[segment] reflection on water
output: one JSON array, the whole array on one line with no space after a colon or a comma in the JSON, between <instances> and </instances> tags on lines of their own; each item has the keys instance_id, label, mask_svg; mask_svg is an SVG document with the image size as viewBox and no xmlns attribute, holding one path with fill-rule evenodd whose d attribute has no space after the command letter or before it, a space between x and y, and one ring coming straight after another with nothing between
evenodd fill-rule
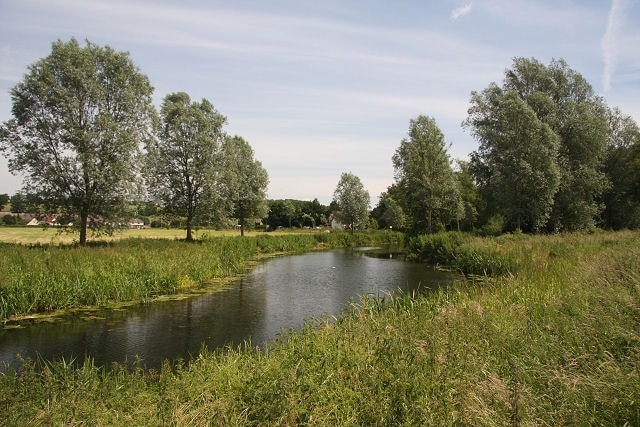
<instances>
[{"instance_id":1,"label":"reflection on water","mask_svg":"<svg viewBox=\"0 0 640 427\"><path fill-rule=\"evenodd\" d=\"M82 320L38 324L19 329L0 329L0 360L17 367L18 355L35 359L38 355L48 360L60 358L82 360L87 356L93 358L96 365L107 366L114 362L132 362L139 357L147 367L159 367L164 359L189 358L198 354L203 344L212 349L231 345L236 346L248 341L253 345L261 345L277 336L282 329L297 328L308 318L329 314L337 314L348 306L349 301L368 294L382 296L389 292L400 290L409 292L422 288L433 288L452 282L454 275L434 271L422 265L403 262L392 254L377 252L338 250L277 258L266 261L241 280L231 290L177 301L156 302L124 310L109 310L101 313L102 319Z\"/></svg>"}]
</instances>

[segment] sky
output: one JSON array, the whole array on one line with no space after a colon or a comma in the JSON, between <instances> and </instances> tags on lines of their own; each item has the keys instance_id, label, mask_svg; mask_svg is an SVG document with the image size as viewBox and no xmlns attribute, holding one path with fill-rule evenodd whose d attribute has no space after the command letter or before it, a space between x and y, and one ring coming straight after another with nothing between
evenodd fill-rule
<instances>
[{"instance_id":1,"label":"sky","mask_svg":"<svg viewBox=\"0 0 640 427\"><path fill-rule=\"evenodd\" d=\"M553 59L564 59L571 68L582 74L609 106L617 107L640 123L640 0L415 0L231 1L203 0L159 1L125 0L0 0L0 122L12 119L10 89L20 82L30 65L50 54L52 41L76 38L128 52L142 73L146 74L154 87L154 104L159 107L165 95L183 90L194 100L208 99L227 119L226 132L246 138L269 175L268 198L330 201L342 173L349 172L359 177L376 205L378 196L394 182L392 156L407 134L410 120L422 114L433 117L446 138L451 158L465 160L479 145L461 125L466 118L471 92L484 90L492 81L500 84L514 57L535 58L546 65ZM21 188L22 177L9 174L6 160L0 155L0 193L13 194Z\"/></svg>"}]
</instances>

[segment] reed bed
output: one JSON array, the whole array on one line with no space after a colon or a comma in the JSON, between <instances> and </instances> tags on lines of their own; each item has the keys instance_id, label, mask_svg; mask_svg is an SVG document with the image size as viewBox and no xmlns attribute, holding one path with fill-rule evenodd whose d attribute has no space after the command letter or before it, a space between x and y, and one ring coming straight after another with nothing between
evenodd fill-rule
<instances>
[{"instance_id":1,"label":"reed bed","mask_svg":"<svg viewBox=\"0 0 640 427\"><path fill-rule=\"evenodd\" d=\"M363 299L337 318L310 320L300 332L290 331L262 350L245 347L216 352L203 351L191 364L168 363L159 371L119 367L111 369L97 368L88 360L79 368L68 362L27 362L19 372L9 372L0 376L0 409L6 425L326 425L604 425L640 425L640 232L623 232L550 236L508 236L492 239L471 239L465 242L469 247L518 260L518 272L462 282L453 287L419 295L393 295L383 300Z\"/></svg>"}]
</instances>

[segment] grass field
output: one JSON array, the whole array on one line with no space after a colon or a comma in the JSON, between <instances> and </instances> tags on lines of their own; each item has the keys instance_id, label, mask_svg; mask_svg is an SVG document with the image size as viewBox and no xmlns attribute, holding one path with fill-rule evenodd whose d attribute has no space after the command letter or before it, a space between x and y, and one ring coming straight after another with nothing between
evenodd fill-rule
<instances>
[{"instance_id":1,"label":"grass field","mask_svg":"<svg viewBox=\"0 0 640 427\"><path fill-rule=\"evenodd\" d=\"M0 242L20 244L51 244L55 245L62 244L70 244L78 241L78 234L61 232L57 229L53 228L31 227L0 227ZM186 231L182 229L147 228L139 230L133 229L127 229L116 233L112 236L103 235L94 237L89 236L88 241L107 241L131 238L158 239L184 239L186 236ZM194 231L194 238L198 239L204 236L237 236L241 232L234 230L225 230L221 231L215 230L202 229ZM263 234L263 232L252 231L244 234L251 235ZM279 231L274 234L283 234L288 233Z\"/></svg>"},{"instance_id":2,"label":"grass field","mask_svg":"<svg viewBox=\"0 0 640 427\"><path fill-rule=\"evenodd\" d=\"M96 368L89 359L79 368L67 362L25 364L20 371L0 375L0 411L5 425L175 425L179 426L362 425L507 426L640 426L640 232L624 232L547 236L512 235L464 242L478 253L489 253L517 259L518 272L476 279L424 295L394 297L383 301L363 300L334 321L319 318L300 331L285 334L265 350L237 349L213 353L205 350L191 365L167 364L159 371Z\"/></svg>"}]
</instances>

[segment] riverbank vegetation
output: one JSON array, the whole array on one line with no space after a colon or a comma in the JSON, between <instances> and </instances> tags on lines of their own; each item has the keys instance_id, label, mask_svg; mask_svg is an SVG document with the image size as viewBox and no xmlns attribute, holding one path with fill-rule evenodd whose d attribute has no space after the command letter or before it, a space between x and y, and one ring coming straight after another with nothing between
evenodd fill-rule
<instances>
[{"instance_id":1,"label":"riverbank vegetation","mask_svg":"<svg viewBox=\"0 0 640 427\"><path fill-rule=\"evenodd\" d=\"M264 349L229 349L224 352L205 351L190 364L168 363L158 372L116 367L109 369L95 367L89 359L79 368L67 362L26 362L21 370L0 375L0 409L7 425L70 424L117 425L483 425L640 425L640 236L637 232L599 233L538 236L519 234L465 241L467 247L515 259L518 267L516 272L459 283L450 288L413 296L394 295L383 300L362 300L336 319L315 319L298 332L287 333Z\"/></svg>"},{"instance_id":2,"label":"riverbank vegetation","mask_svg":"<svg viewBox=\"0 0 640 427\"><path fill-rule=\"evenodd\" d=\"M148 301L160 296L174 295L181 292L218 289L244 271L252 261L256 261L260 256L307 251L314 249L377 244L402 243L402 234L387 232L350 234L342 232L333 233L259 234L244 237L236 236L208 237L204 234L196 244L178 240L133 238L116 241L90 241L91 248L84 248L77 245L34 245L0 244L0 320L81 307Z\"/></svg>"}]
</instances>

